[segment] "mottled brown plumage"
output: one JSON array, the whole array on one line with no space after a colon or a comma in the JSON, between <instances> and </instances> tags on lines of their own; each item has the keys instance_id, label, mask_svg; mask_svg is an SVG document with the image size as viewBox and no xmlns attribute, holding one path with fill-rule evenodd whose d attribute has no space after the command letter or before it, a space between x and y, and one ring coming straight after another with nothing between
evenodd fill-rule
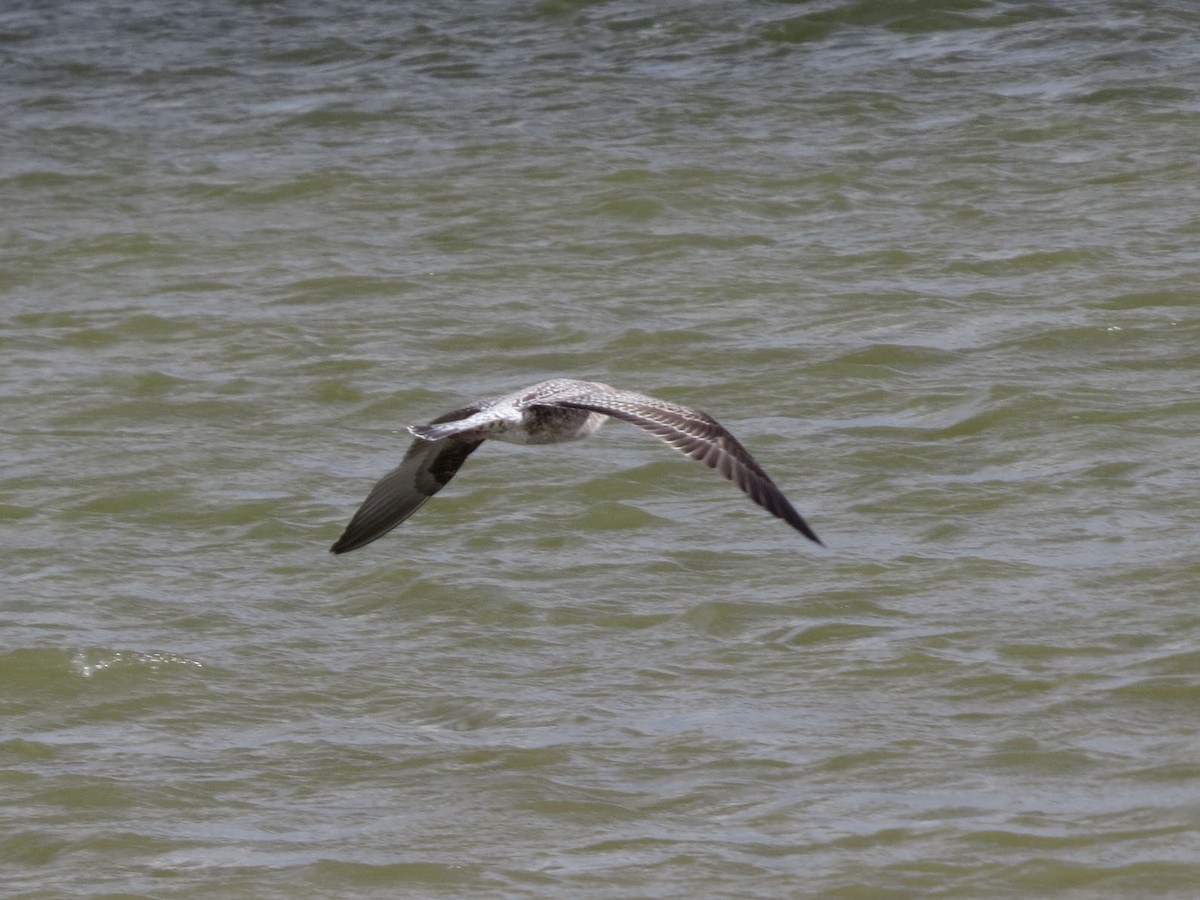
<instances>
[{"instance_id":1,"label":"mottled brown plumage","mask_svg":"<svg viewBox=\"0 0 1200 900\"><path fill-rule=\"evenodd\" d=\"M816 543L822 543L750 453L717 420L699 410L596 382L554 378L506 396L484 400L439 417L429 424L408 428L416 437L399 466L383 477L375 486L331 550L341 554L370 543L402 523L451 479L469 455L486 439L532 444L555 443L580 439L594 432L610 416L643 428L686 455L711 467L735 484L756 503Z\"/></svg>"}]
</instances>

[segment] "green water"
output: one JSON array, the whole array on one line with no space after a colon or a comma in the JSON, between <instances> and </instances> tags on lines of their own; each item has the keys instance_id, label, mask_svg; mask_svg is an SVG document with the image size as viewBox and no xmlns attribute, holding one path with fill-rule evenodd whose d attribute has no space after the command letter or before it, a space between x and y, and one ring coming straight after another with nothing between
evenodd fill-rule
<instances>
[{"instance_id":1,"label":"green water","mask_svg":"<svg viewBox=\"0 0 1200 900\"><path fill-rule=\"evenodd\" d=\"M1196 550L1200 343L1197 11L1188 3L471 3L170 3L28 5L0 13L0 400L0 520L6 524L0 623L0 893L10 896L280 897L1195 897L1200 890L1200 570ZM388 538L340 558L326 552L370 487L405 451L404 425L556 375L596 379L707 409L739 435L829 546L815 549L708 471L615 421L586 442L552 447L483 446L443 492Z\"/></svg>"}]
</instances>

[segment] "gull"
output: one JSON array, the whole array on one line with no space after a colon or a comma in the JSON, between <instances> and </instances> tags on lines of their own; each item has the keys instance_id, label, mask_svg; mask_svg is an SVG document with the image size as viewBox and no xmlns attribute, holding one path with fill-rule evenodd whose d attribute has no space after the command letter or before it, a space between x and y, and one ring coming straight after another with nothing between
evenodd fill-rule
<instances>
[{"instance_id":1,"label":"gull","mask_svg":"<svg viewBox=\"0 0 1200 900\"><path fill-rule=\"evenodd\" d=\"M594 433L610 416L638 426L694 460L700 461L730 480L754 502L819 545L821 541L753 457L717 420L700 410L596 382L560 378L544 381L507 395L481 400L436 418L430 424L408 426L415 438L399 465L378 481L330 551L340 555L371 543L397 527L450 481L471 453L488 438L518 444L550 444L582 439Z\"/></svg>"}]
</instances>

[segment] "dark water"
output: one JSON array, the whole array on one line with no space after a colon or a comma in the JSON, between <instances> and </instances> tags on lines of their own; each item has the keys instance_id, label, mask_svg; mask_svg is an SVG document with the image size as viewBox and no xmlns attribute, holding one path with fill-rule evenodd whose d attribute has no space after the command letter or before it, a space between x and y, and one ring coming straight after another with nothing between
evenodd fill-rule
<instances>
[{"instance_id":1,"label":"dark water","mask_svg":"<svg viewBox=\"0 0 1200 900\"><path fill-rule=\"evenodd\" d=\"M0 888L18 897L1195 897L1200 890L1200 629L1196 543L1200 229L1200 14L1190 2L359 3L32 3L0 11L0 399L0 520L6 522L0 626ZM325 552L371 485L405 450L404 425L556 374L598 379L708 409L741 436L830 546L816 551L708 472L618 422L578 446L481 449L446 490L392 536L343 558Z\"/></svg>"}]
</instances>

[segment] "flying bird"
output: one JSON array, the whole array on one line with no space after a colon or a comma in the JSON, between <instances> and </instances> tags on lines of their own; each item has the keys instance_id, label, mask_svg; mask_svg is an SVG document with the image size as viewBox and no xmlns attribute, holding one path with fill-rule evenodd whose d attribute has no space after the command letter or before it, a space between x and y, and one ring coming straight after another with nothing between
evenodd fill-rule
<instances>
[{"instance_id":1,"label":"flying bird","mask_svg":"<svg viewBox=\"0 0 1200 900\"><path fill-rule=\"evenodd\" d=\"M819 545L821 541L753 457L718 421L700 410L596 382L554 378L507 395L478 401L434 419L431 423L407 428L416 438L399 464L376 484L330 551L338 555L365 546L397 527L450 481L471 453L488 438L520 444L549 444L581 439L593 433L611 416L646 430L684 454L720 472L759 505Z\"/></svg>"}]
</instances>

